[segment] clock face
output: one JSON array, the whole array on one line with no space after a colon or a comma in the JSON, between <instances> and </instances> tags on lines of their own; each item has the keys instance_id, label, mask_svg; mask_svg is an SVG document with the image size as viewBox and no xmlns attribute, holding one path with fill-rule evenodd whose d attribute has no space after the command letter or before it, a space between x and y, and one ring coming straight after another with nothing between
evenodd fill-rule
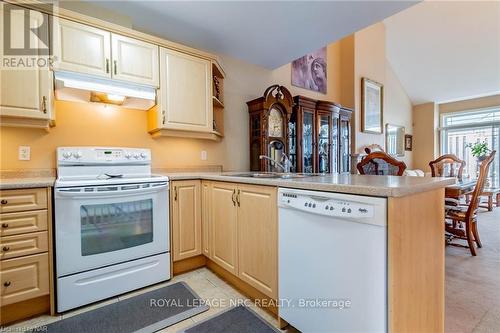
<instances>
[{"instance_id":1,"label":"clock face","mask_svg":"<svg viewBox=\"0 0 500 333\"><path fill-rule=\"evenodd\" d=\"M275 108L272 108L269 113L268 130L270 138L271 137L282 137L283 135L283 120L281 112Z\"/></svg>"}]
</instances>

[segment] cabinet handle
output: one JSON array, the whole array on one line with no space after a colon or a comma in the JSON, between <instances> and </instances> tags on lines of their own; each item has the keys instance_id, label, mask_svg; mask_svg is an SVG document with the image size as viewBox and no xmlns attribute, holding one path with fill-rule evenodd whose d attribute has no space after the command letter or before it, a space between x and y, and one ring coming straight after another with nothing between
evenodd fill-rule
<instances>
[{"instance_id":1,"label":"cabinet handle","mask_svg":"<svg viewBox=\"0 0 500 333\"><path fill-rule=\"evenodd\" d=\"M177 201L177 187L174 187L174 201Z\"/></svg>"},{"instance_id":2,"label":"cabinet handle","mask_svg":"<svg viewBox=\"0 0 500 333\"><path fill-rule=\"evenodd\" d=\"M47 112L46 102L47 98L48 97L44 96L42 98L42 110L45 115Z\"/></svg>"},{"instance_id":3,"label":"cabinet handle","mask_svg":"<svg viewBox=\"0 0 500 333\"><path fill-rule=\"evenodd\" d=\"M238 188L238 194L237 192L236 201L239 208L240 206L240 191Z\"/></svg>"},{"instance_id":4,"label":"cabinet handle","mask_svg":"<svg viewBox=\"0 0 500 333\"><path fill-rule=\"evenodd\" d=\"M5 223L3 223L2 226L2 228L8 228L9 224Z\"/></svg>"},{"instance_id":5,"label":"cabinet handle","mask_svg":"<svg viewBox=\"0 0 500 333\"><path fill-rule=\"evenodd\" d=\"M106 58L106 73L109 73L109 69L110 71L109 66L109 60L110 59Z\"/></svg>"},{"instance_id":6,"label":"cabinet handle","mask_svg":"<svg viewBox=\"0 0 500 333\"><path fill-rule=\"evenodd\" d=\"M8 203L8 201L4 199L2 199L1 202L2 205L4 205Z\"/></svg>"},{"instance_id":7,"label":"cabinet handle","mask_svg":"<svg viewBox=\"0 0 500 333\"><path fill-rule=\"evenodd\" d=\"M9 251L10 249L10 247L6 246L4 246L2 250L5 252Z\"/></svg>"},{"instance_id":8,"label":"cabinet handle","mask_svg":"<svg viewBox=\"0 0 500 333\"><path fill-rule=\"evenodd\" d=\"M11 283L10 281L6 281L6 283L5 281L3 285L6 287L8 287L12 284Z\"/></svg>"},{"instance_id":9,"label":"cabinet handle","mask_svg":"<svg viewBox=\"0 0 500 333\"><path fill-rule=\"evenodd\" d=\"M118 61L114 60L114 74L117 75L117 62Z\"/></svg>"},{"instance_id":10,"label":"cabinet handle","mask_svg":"<svg viewBox=\"0 0 500 333\"><path fill-rule=\"evenodd\" d=\"M233 189L232 198L233 206L236 206L236 201L235 197L236 193L236 189Z\"/></svg>"}]
</instances>

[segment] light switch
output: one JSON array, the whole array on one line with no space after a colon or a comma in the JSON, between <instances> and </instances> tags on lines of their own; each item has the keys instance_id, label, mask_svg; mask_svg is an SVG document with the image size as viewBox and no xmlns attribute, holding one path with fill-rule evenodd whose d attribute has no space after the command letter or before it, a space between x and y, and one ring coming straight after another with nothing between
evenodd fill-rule
<instances>
[{"instance_id":1,"label":"light switch","mask_svg":"<svg viewBox=\"0 0 500 333\"><path fill-rule=\"evenodd\" d=\"M19 154L18 159L21 160L30 160L30 146L19 146Z\"/></svg>"},{"instance_id":2,"label":"light switch","mask_svg":"<svg viewBox=\"0 0 500 333\"><path fill-rule=\"evenodd\" d=\"M207 151L203 151L205 150L201 151L201 160L205 161L206 159L207 161Z\"/></svg>"}]
</instances>

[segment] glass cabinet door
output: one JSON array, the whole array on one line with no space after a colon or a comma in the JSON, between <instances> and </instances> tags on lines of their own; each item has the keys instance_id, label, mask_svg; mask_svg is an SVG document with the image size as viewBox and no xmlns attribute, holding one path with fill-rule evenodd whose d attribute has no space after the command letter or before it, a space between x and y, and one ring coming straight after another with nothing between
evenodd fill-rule
<instances>
[{"instance_id":1,"label":"glass cabinet door","mask_svg":"<svg viewBox=\"0 0 500 333\"><path fill-rule=\"evenodd\" d=\"M292 171L296 172L297 170L297 127L296 114L292 116L288 125L288 132L289 138L288 136L289 143L288 141L289 148L288 146L289 151L288 154L291 164Z\"/></svg>"},{"instance_id":2,"label":"glass cabinet door","mask_svg":"<svg viewBox=\"0 0 500 333\"><path fill-rule=\"evenodd\" d=\"M332 167L331 172L334 173L338 173L340 168L339 167L339 127L338 118L334 118L332 122L332 131L331 135L332 141L331 147L332 147L331 151L332 151L331 155L332 161Z\"/></svg>"},{"instance_id":3,"label":"glass cabinet door","mask_svg":"<svg viewBox=\"0 0 500 333\"><path fill-rule=\"evenodd\" d=\"M313 173L314 153L314 117L314 113L310 112L303 112L302 135L302 172L307 173Z\"/></svg>"},{"instance_id":4,"label":"glass cabinet door","mask_svg":"<svg viewBox=\"0 0 500 333\"><path fill-rule=\"evenodd\" d=\"M331 141L330 130L331 116L324 114L319 114L318 117L318 168L317 172L322 173L331 173Z\"/></svg>"},{"instance_id":5,"label":"glass cabinet door","mask_svg":"<svg viewBox=\"0 0 500 333\"><path fill-rule=\"evenodd\" d=\"M348 120L340 118L340 141L341 139L340 145L341 150L340 154L341 162L340 160L341 166L340 172L349 172L350 170L350 123Z\"/></svg>"}]
</instances>

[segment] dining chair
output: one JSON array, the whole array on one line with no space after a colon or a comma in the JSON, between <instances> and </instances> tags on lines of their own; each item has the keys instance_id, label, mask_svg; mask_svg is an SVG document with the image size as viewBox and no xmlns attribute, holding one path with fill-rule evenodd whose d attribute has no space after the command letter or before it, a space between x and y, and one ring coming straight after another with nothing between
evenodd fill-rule
<instances>
[{"instance_id":1,"label":"dining chair","mask_svg":"<svg viewBox=\"0 0 500 333\"><path fill-rule=\"evenodd\" d=\"M431 171L432 177L455 177L459 180L462 180L463 174L463 170L465 166L466 162L462 160L453 154L445 154L430 162L429 164ZM461 205L460 198L445 198L445 208L449 209L455 206Z\"/></svg>"},{"instance_id":2,"label":"dining chair","mask_svg":"<svg viewBox=\"0 0 500 333\"><path fill-rule=\"evenodd\" d=\"M466 240L469 246L467 246L451 242L451 238L447 243L450 245L469 248L472 256L476 256L476 251L474 243L476 243L477 247L481 249L482 245L477 228L477 211L480 199L480 196L484 189L490 166L495 157L496 151L494 151L480 164L479 176L475 187L471 195L471 200L469 205L465 207L461 206L455 206L446 210L445 221L445 230L455 238Z\"/></svg>"},{"instance_id":3,"label":"dining chair","mask_svg":"<svg viewBox=\"0 0 500 333\"><path fill-rule=\"evenodd\" d=\"M430 162L429 164L431 171L432 177L456 177L460 180L462 179L463 171L466 163L453 154L445 154Z\"/></svg>"},{"instance_id":4,"label":"dining chair","mask_svg":"<svg viewBox=\"0 0 500 333\"><path fill-rule=\"evenodd\" d=\"M387 175L402 176L406 168L406 164L404 162L397 160L386 153L379 151L371 152L362 159L357 165L357 169L361 175Z\"/></svg>"}]
</instances>

